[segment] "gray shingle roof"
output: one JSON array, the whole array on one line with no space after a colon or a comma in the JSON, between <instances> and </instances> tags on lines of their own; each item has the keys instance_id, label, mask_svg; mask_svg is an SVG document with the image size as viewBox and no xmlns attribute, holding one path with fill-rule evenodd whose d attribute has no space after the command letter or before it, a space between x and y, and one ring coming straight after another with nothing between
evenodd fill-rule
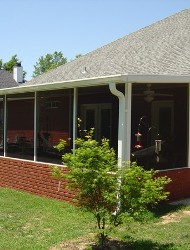
<instances>
[{"instance_id":1,"label":"gray shingle roof","mask_svg":"<svg viewBox=\"0 0 190 250\"><path fill-rule=\"evenodd\" d=\"M33 79L25 84L29 85L65 81L113 75L122 74L147 74L152 75L156 74L169 75L190 75L190 9L180 12L153 24L137 31L106 45L83 56ZM83 72L86 67L86 73Z\"/></svg>"},{"instance_id":2,"label":"gray shingle roof","mask_svg":"<svg viewBox=\"0 0 190 250\"><path fill-rule=\"evenodd\" d=\"M1 69L0 70L0 89L7 88L15 87L18 86L17 82L14 80L12 74L5 70Z\"/></svg>"}]
</instances>

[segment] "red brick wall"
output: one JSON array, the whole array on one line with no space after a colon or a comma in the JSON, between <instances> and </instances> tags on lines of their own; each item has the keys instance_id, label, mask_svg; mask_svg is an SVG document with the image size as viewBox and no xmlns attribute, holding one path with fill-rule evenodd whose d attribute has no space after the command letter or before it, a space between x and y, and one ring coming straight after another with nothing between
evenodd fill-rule
<instances>
[{"instance_id":1,"label":"red brick wall","mask_svg":"<svg viewBox=\"0 0 190 250\"><path fill-rule=\"evenodd\" d=\"M58 190L59 181L57 179L53 179L51 175L51 169L48 164L41 163L29 161L19 160L17 159L0 157L0 186L5 187L10 187L16 189L25 191L42 196L59 199L66 201L71 201L74 196L73 192L69 191L66 187L67 182L63 180L61 181L60 190ZM184 168L180 169L177 169L158 172L158 176L166 175L172 179L172 182L167 186L167 190L171 192L169 198L171 200L176 200L190 197L190 168ZM61 167L63 171L67 171L67 168Z\"/></svg>"},{"instance_id":2,"label":"red brick wall","mask_svg":"<svg viewBox=\"0 0 190 250\"><path fill-rule=\"evenodd\" d=\"M167 185L167 189L170 193L169 198L171 200L177 200L181 199L188 198L190 197L190 168L183 168L181 169L177 169L162 171L158 173L158 176L165 176L165 175L171 178L172 180L172 182L171 183Z\"/></svg>"},{"instance_id":3,"label":"red brick wall","mask_svg":"<svg viewBox=\"0 0 190 250\"><path fill-rule=\"evenodd\" d=\"M0 186L4 187L8 187L16 189L21 190L35 194L52 198L54 198L66 201L72 201L73 196L74 196L72 192L67 189L66 186L67 182L63 180L61 181L60 190L58 190L59 180L52 178L51 173L51 169L48 164L39 163L30 161L26 161L10 158L0 157ZM62 167L63 171L67 171L67 168Z\"/></svg>"}]
</instances>

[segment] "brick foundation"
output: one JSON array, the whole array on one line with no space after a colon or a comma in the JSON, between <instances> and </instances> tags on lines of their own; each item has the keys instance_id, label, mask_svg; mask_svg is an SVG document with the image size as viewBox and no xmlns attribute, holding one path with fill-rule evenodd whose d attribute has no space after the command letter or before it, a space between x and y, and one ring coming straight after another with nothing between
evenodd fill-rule
<instances>
[{"instance_id":1,"label":"brick foundation","mask_svg":"<svg viewBox=\"0 0 190 250\"><path fill-rule=\"evenodd\" d=\"M0 186L4 187L8 187L28 192L42 196L51 197L49 198L54 198L66 201L71 201L74 196L72 192L66 188L67 181L62 180L59 186L59 180L52 178L51 171L52 171L48 164L41 163L21 160L17 159L0 157ZM67 171L67 167L62 167L63 171Z\"/></svg>"},{"instance_id":2,"label":"brick foundation","mask_svg":"<svg viewBox=\"0 0 190 250\"><path fill-rule=\"evenodd\" d=\"M67 181L62 180L59 189L59 181L51 177L51 169L48 164L17 159L0 157L0 186L13 188L18 190L22 190L28 192L42 196L63 200L69 202L73 200L74 194L66 188ZM158 176L166 175L172 179L172 182L167 186L167 190L171 192L169 198L171 200L176 200L190 197L190 168L184 168L180 169L177 169L158 172ZM67 171L67 167L61 167L63 171Z\"/></svg>"},{"instance_id":3,"label":"brick foundation","mask_svg":"<svg viewBox=\"0 0 190 250\"><path fill-rule=\"evenodd\" d=\"M172 182L168 184L167 189L170 193L169 198L171 201L188 198L190 197L190 168L182 168L180 169L176 169L161 171L158 173L158 176L167 176L172 179Z\"/></svg>"}]
</instances>

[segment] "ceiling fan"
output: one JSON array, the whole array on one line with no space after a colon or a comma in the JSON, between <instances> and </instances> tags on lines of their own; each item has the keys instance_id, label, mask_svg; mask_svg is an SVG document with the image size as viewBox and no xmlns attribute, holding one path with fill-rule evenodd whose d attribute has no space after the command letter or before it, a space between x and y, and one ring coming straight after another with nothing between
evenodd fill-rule
<instances>
[{"instance_id":1,"label":"ceiling fan","mask_svg":"<svg viewBox=\"0 0 190 250\"><path fill-rule=\"evenodd\" d=\"M147 89L142 92L144 93L134 94L136 96L144 96L144 100L147 102L149 102L153 101L156 96L165 97L170 97L174 96L170 94L156 93L154 89L153 91L151 88L151 84L147 84Z\"/></svg>"}]
</instances>

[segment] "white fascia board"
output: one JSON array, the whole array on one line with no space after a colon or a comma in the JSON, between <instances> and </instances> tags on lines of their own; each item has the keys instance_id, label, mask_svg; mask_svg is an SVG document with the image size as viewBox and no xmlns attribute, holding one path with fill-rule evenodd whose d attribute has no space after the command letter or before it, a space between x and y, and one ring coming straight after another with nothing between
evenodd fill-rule
<instances>
[{"instance_id":1,"label":"white fascia board","mask_svg":"<svg viewBox=\"0 0 190 250\"><path fill-rule=\"evenodd\" d=\"M189 83L190 81L190 75L123 75L122 78L123 78L123 82L134 83Z\"/></svg>"},{"instance_id":2,"label":"white fascia board","mask_svg":"<svg viewBox=\"0 0 190 250\"><path fill-rule=\"evenodd\" d=\"M31 85L25 85L23 86L21 85L17 87L8 88L0 89L0 95L8 94L25 93L39 91L43 91L61 89L65 89L79 87L86 87L102 85L106 85L110 83L110 82L121 83L122 80L121 75L115 75L113 76L108 76L96 78L90 78L82 79L67 81L56 82L46 83Z\"/></svg>"},{"instance_id":3,"label":"white fascia board","mask_svg":"<svg viewBox=\"0 0 190 250\"><path fill-rule=\"evenodd\" d=\"M79 87L77 88L84 87L89 87L94 86L107 85L112 82L117 83L189 83L190 81L190 75L183 76L171 75L144 75L120 74L118 75L107 76L92 78L80 79L76 80L66 81L56 82L46 83L31 85L20 85L17 87L8 88L0 89L0 95L10 94L25 93L33 92L38 91L44 91L60 89L65 89Z\"/></svg>"}]
</instances>

